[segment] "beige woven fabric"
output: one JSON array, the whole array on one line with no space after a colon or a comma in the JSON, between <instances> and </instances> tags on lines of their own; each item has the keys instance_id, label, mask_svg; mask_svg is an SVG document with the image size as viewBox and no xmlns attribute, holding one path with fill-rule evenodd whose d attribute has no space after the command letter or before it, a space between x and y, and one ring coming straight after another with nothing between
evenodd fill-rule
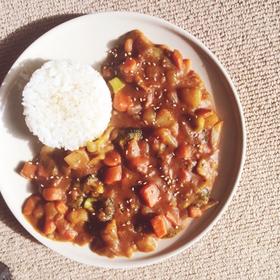
<instances>
[{"instance_id":1,"label":"beige woven fabric","mask_svg":"<svg viewBox=\"0 0 280 280\"><path fill-rule=\"evenodd\" d=\"M112 10L127 10L145 13L166 19L189 31L203 41L216 55L225 66L234 81L244 109L248 134L248 146L247 159L239 188L227 211L210 233L194 246L183 253L160 264L133 270L109 270L89 267L76 263L61 256L38 243L23 229L8 210L1 197L0 202L0 261L5 262L10 268L15 279L160 279L280 279L280 113L280 85L279 81L280 49L280 0L223 1L192 0L188 1L116 0L107 1L103 0L56 0L0 0L0 80L23 49L41 34L56 25L79 14Z\"/></svg>"}]
</instances>

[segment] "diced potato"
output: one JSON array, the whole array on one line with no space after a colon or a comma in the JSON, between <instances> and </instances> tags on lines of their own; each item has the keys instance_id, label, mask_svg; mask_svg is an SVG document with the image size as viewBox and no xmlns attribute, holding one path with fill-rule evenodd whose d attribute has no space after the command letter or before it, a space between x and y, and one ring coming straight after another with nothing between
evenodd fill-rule
<instances>
[{"instance_id":1,"label":"diced potato","mask_svg":"<svg viewBox=\"0 0 280 280\"><path fill-rule=\"evenodd\" d=\"M150 252L155 250L157 245L156 239L153 237L148 235L144 235L144 236L140 238L140 239L136 241L136 245L139 251L144 252Z\"/></svg>"},{"instance_id":2,"label":"diced potato","mask_svg":"<svg viewBox=\"0 0 280 280\"><path fill-rule=\"evenodd\" d=\"M175 120L173 115L169 110L165 109L162 109L157 113L156 118L156 125L160 127L168 127L172 126L175 122Z\"/></svg>"},{"instance_id":3,"label":"diced potato","mask_svg":"<svg viewBox=\"0 0 280 280\"><path fill-rule=\"evenodd\" d=\"M213 113L211 114L205 118L205 125L204 125L206 129L212 128L219 120L219 119L216 113L215 112L211 112Z\"/></svg>"},{"instance_id":4,"label":"diced potato","mask_svg":"<svg viewBox=\"0 0 280 280\"><path fill-rule=\"evenodd\" d=\"M197 132L199 132L203 130L204 128L205 123L205 119L202 117L198 117L194 119L194 130Z\"/></svg>"},{"instance_id":5,"label":"diced potato","mask_svg":"<svg viewBox=\"0 0 280 280\"><path fill-rule=\"evenodd\" d=\"M125 83L121 81L118 77L117 77L113 78L113 79L109 81L109 83L114 93L116 93L120 91L125 85Z\"/></svg>"},{"instance_id":6,"label":"diced potato","mask_svg":"<svg viewBox=\"0 0 280 280\"><path fill-rule=\"evenodd\" d=\"M67 215L67 219L72 225L84 222L88 220L88 214L86 210L82 208L74 210L73 210Z\"/></svg>"},{"instance_id":7,"label":"diced potato","mask_svg":"<svg viewBox=\"0 0 280 280\"><path fill-rule=\"evenodd\" d=\"M96 141L88 141L86 145L88 151L92 153L97 152L98 148L98 145Z\"/></svg>"},{"instance_id":8,"label":"diced potato","mask_svg":"<svg viewBox=\"0 0 280 280\"><path fill-rule=\"evenodd\" d=\"M181 97L183 101L189 108L193 109L198 108L201 102L202 98L202 93L200 89L198 88L192 88L190 89L186 88L181 91Z\"/></svg>"},{"instance_id":9,"label":"diced potato","mask_svg":"<svg viewBox=\"0 0 280 280\"><path fill-rule=\"evenodd\" d=\"M211 176L212 170L209 160L204 159L200 159L197 165L196 170L198 174L206 178L209 178L207 177Z\"/></svg>"},{"instance_id":10,"label":"diced potato","mask_svg":"<svg viewBox=\"0 0 280 280\"><path fill-rule=\"evenodd\" d=\"M166 128L161 128L156 131L156 132L160 139L163 144L169 145L175 147L177 147L178 143L175 137L172 135L170 130Z\"/></svg>"},{"instance_id":11,"label":"diced potato","mask_svg":"<svg viewBox=\"0 0 280 280\"><path fill-rule=\"evenodd\" d=\"M212 130L211 131L211 145L213 149L217 149L220 141L222 127L223 125L223 121L221 121L219 122L213 126Z\"/></svg>"},{"instance_id":12,"label":"diced potato","mask_svg":"<svg viewBox=\"0 0 280 280\"><path fill-rule=\"evenodd\" d=\"M154 125L156 120L156 113L153 108L149 108L145 110L143 114L143 118L144 122L148 125Z\"/></svg>"},{"instance_id":13,"label":"diced potato","mask_svg":"<svg viewBox=\"0 0 280 280\"><path fill-rule=\"evenodd\" d=\"M63 159L67 162L67 164L73 169L77 169L84 168L87 164L89 162L89 158L87 152L83 150L77 150L72 152Z\"/></svg>"}]
</instances>

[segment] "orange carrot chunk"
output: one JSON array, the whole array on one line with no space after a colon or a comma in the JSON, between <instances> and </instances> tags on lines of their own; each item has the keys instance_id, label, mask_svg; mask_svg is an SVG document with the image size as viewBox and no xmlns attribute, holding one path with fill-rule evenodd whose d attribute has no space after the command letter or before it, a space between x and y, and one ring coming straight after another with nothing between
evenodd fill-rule
<instances>
[{"instance_id":1,"label":"orange carrot chunk","mask_svg":"<svg viewBox=\"0 0 280 280\"><path fill-rule=\"evenodd\" d=\"M56 226L54 222L50 220L46 220L44 225L44 229L43 230L44 234L49 235L53 233L54 233L55 229L56 231Z\"/></svg>"},{"instance_id":2,"label":"orange carrot chunk","mask_svg":"<svg viewBox=\"0 0 280 280\"><path fill-rule=\"evenodd\" d=\"M156 184L152 183L150 183L142 187L140 191L140 196L141 194L142 198L147 205L147 206L152 207L159 201L160 197L160 192Z\"/></svg>"},{"instance_id":3,"label":"orange carrot chunk","mask_svg":"<svg viewBox=\"0 0 280 280\"><path fill-rule=\"evenodd\" d=\"M160 238L164 237L167 233L167 223L165 217L162 215L158 215L153 218L152 217L151 224L153 229L156 236Z\"/></svg>"},{"instance_id":4,"label":"orange carrot chunk","mask_svg":"<svg viewBox=\"0 0 280 280\"><path fill-rule=\"evenodd\" d=\"M27 216L31 215L33 211L37 205L38 203L41 199L38 195L31 195L25 202L23 208L23 214Z\"/></svg>"},{"instance_id":5,"label":"orange carrot chunk","mask_svg":"<svg viewBox=\"0 0 280 280\"><path fill-rule=\"evenodd\" d=\"M103 162L108 166L115 166L120 164L121 162L121 157L119 153L114 150L111 151L107 153L105 158Z\"/></svg>"},{"instance_id":6,"label":"orange carrot chunk","mask_svg":"<svg viewBox=\"0 0 280 280\"><path fill-rule=\"evenodd\" d=\"M105 184L112 184L116 182L121 180L122 178L122 169L121 165L116 165L118 166L110 167L109 167L105 170L104 179Z\"/></svg>"},{"instance_id":7,"label":"orange carrot chunk","mask_svg":"<svg viewBox=\"0 0 280 280\"><path fill-rule=\"evenodd\" d=\"M63 192L62 189L54 187L47 187L49 188L44 188L42 192L43 198L48 201L51 201L62 200L63 196Z\"/></svg>"},{"instance_id":8,"label":"orange carrot chunk","mask_svg":"<svg viewBox=\"0 0 280 280\"><path fill-rule=\"evenodd\" d=\"M126 112L133 104L132 98L121 91L115 93L113 101L113 105L114 109L120 112Z\"/></svg>"},{"instance_id":9,"label":"orange carrot chunk","mask_svg":"<svg viewBox=\"0 0 280 280\"><path fill-rule=\"evenodd\" d=\"M168 211L167 210L166 217L170 223L174 226L175 226L179 225L180 221L179 209L177 208L173 208Z\"/></svg>"},{"instance_id":10,"label":"orange carrot chunk","mask_svg":"<svg viewBox=\"0 0 280 280\"><path fill-rule=\"evenodd\" d=\"M37 169L37 165L34 164L34 163L27 161L29 162L25 162L23 168L21 170L20 175L28 179L33 179L35 176Z\"/></svg>"}]
</instances>

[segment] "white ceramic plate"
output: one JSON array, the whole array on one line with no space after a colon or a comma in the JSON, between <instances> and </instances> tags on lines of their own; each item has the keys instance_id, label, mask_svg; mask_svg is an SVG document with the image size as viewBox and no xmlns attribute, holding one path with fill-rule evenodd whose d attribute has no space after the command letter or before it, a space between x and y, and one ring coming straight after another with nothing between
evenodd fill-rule
<instances>
[{"instance_id":1,"label":"white ceramic plate","mask_svg":"<svg viewBox=\"0 0 280 280\"><path fill-rule=\"evenodd\" d=\"M13 65L3 82L0 94L1 102L1 118L0 125L1 131L0 160L1 192L10 210L29 233L42 243L53 250L67 257L82 263L103 267L114 268L131 268L155 263L183 251L204 235L214 224L224 211L232 197L239 179L244 160L245 148L245 141L244 122L241 107L233 85L225 70L211 52L199 41L187 32L161 19L134 13L116 12L93 14L73 19L54 28L42 36L26 49ZM174 238L160 241L158 249L152 253L136 253L132 259L120 258L110 259L96 255L87 246L81 247L68 243L52 241L42 236L26 221L21 212L23 201L30 195L31 190L25 179L18 175L17 168L21 162L32 158L39 143L27 130L22 114L21 99L21 92L30 74L46 60L61 58L72 59L91 64L97 69L106 56L106 51L111 47L114 40L132 29L141 29L153 42L162 43L180 50L184 56L191 59L193 67L205 82L207 89L213 93L218 112L224 122L224 126L221 147L219 174L214 187L213 197L220 202L218 206L211 209L201 218L192 223L190 227Z\"/></svg>"}]
</instances>

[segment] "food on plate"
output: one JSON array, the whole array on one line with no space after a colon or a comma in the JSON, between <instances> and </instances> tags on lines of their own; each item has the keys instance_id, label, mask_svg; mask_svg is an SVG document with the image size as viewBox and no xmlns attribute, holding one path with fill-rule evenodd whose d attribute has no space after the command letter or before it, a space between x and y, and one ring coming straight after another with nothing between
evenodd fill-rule
<instances>
[{"instance_id":1,"label":"food on plate","mask_svg":"<svg viewBox=\"0 0 280 280\"><path fill-rule=\"evenodd\" d=\"M178 50L172 50L167 46L154 44L139 31L135 30L124 35L116 46L108 52L108 56L101 68L101 72L111 91L113 110L109 125L100 137L91 140L76 150L59 149L43 146L39 154L35 159L24 164L21 175L31 180L37 187L38 191L27 198L23 206L23 213L33 226L41 233L51 239L69 241L79 244L90 244L90 248L96 253L110 257L119 256L131 256L135 251L150 252L156 249L158 239L172 237L185 228L191 219L198 218L208 209L218 203L211 198L211 191L217 175L219 144L223 124L216 112L211 97L199 76L191 69L190 60L184 59ZM74 145L82 144L81 140ZM92 121L92 127L97 123Z\"/></svg>"},{"instance_id":2,"label":"food on plate","mask_svg":"<svg viewBox=\"0 0 280 280\"><path fill-rule=\"evenodd\" d=\"M110 120L112 108L112 104L110 92L102 76L89 65L79 63L68 60L54 60L45 63L42 67L35 71L23 91L23 100L24 112L26 123L32 133L39 137L40 141L46 145L56 148L63 148L71 150L77 149L81 146L85 145L87 141L95 139L101 135L107 127Z\"/></svg>"}]
</instances>

